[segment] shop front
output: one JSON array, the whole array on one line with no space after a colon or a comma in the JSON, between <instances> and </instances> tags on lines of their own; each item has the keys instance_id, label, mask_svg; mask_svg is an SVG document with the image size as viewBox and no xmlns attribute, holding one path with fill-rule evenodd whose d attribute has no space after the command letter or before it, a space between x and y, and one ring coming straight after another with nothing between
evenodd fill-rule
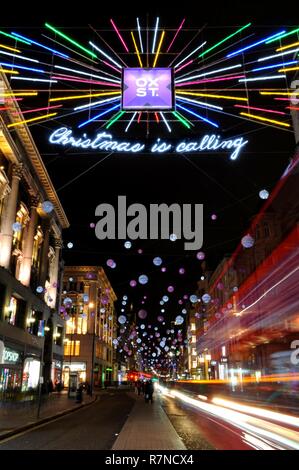
<instances>
[{"instance_id":1,"label":"shop front","mask_svg":"<svg viewBox=\"0 0 299 470\"><path fill-rule=\"evenodd\" d=\"M51 379L54 386L61 382L62 380L62 362L61 358L60 360L53 358L51 370Z\"/></svg>"},{"instance_id":2,"label":"shop front","mask_svg":"<svg viewBox=\"0 0 299 470\"><path fill-rule=\"evenodd\" d=\"M68 389L69 385L70 375L74 373L77 373L78 381L80 383L86 382L86 362L64 362L63 366L62 375L63 386Z\"/></svg>"},{"instance_id":3,"label":"shop front","mask_svg":"<svg viewBox=\"0 0 299 470\"><path fill-rule=\"evenodd\" d=\"M22 385L23 361L23 356L21 351L12 348L5 345L3 341L0 340L0 400L8 400L16 398L21 391Z\"/></svg>"}]
</instances>

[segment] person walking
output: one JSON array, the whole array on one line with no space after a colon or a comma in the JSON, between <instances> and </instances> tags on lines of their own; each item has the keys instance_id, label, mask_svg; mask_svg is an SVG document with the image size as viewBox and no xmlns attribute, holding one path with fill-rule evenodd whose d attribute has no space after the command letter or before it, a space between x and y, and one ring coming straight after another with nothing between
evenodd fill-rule
<instances>
[{"instance_id":1,"label":"person walking","mask_svg":"<svg viewBox=\"0 0 299 470\"><path fill-rule=\"evenodd\" d=\"M153 384L151 380L150 380L145 383L145 391L144 389L145 397L145 401L147 404L150 400L152 404L153 402L153 395L154 389Z\"/></svg>"}]
</instances>

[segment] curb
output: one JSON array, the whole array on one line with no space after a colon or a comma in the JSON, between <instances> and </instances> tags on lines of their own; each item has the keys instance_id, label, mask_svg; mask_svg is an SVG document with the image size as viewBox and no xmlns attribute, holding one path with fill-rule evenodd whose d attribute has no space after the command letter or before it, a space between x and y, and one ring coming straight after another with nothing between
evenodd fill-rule
<instances>
[{"instance_id":1,"label":"curb","mask_svg":"<svg viewBox=\"0 0 299 470\"><path fill-rule=\"evenodd\" d=\"M10 431L3 434L0 434L0 442L8 438L21 433L30 429L32 429L36 427L66 415L76 411L80 409L91 405L94 404L98 397L96 395L93 400L88 403L84 404L80 404L79 406L72 408L70 408L61 412L55 414L27 424L23 426L16 428Z\"/></svg>"}]
</instances>

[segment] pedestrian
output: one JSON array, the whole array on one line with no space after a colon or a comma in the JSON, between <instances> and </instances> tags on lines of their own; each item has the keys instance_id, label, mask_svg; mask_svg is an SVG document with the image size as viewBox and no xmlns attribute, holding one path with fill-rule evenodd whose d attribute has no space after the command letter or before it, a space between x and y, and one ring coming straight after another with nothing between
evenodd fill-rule
<instances>
[{"instance_id":1,"label":"pedestrian","mask_svg":"<svg viewBox=\"0 0 299 470\"><path fill-rule=\"evenodd\" d=\"M152 404L153 402L153 395L154 389L153 384L151 380L150 380L145 383L145 387L144 391L145 395L145 401L147 404L150 400Z\"/></svg>"}]
</instances>

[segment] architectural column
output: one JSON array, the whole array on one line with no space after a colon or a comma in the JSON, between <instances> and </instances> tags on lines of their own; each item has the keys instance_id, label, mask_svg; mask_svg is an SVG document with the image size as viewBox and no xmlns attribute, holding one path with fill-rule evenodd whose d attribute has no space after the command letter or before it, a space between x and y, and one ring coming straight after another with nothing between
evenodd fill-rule
<instances>
[{"instance_id":1,"label":"architectural column","mask_svg":"<svg viewBox=\"0 0 299 470\"><path fill-rule=\"evenodd\" d=\"M50 277L50 283L51 285L48 291L49 291L49 295L51 300L48 303L51 308L55 308L56 304L57 293L57 289L58 277L59 267L60 251L62 247L62 241L59 239L55 239L55 257L51 266Z\"/></svg>"},{"instance_id":2,"label":"architectural column","mask_svg":"<svg viewBox=\"0 0 299 470\"><path fill-rule=\"evenodd\" d=\"M50 220L46 219L44 222L42 229L44 234L44 238L42 246L40 262L39 271L39 283L44 288L48 273L49 257L48 259L49 248L50 228Z\"/></svg>"},{"instance_id":3,"label":"architectural column","mask_svg":"<svg viewBox=\"0 0 299 470\"><path fill-rule=\"evenodd\" d=\"M31 270L32 262L32 257L34 241L34 237L38 218L37 209L39 198L37 197L32 197L30 201L30 220L26 226L24 236L23 257L21 263L19 274L18 278L21 283L26 286L30 285Z\"/></svg>"},{"instance_id":4,"label":"architectural column","mask_svg":"<svg viewBox=\"0 0 299 470\"><path fill-rule=\"evenodd\" d=\"M21 164L15 165L14 163L12 170L11 192L7 195L4 207L1 224L1 239L0 262L0 266L8 269L10 264L11 254L13 235L13 230L12 226L15 221L17 205L18 194L19 188L19 183L21 179L23 171L23 165Z\"/></svg>"}]
</instances>

